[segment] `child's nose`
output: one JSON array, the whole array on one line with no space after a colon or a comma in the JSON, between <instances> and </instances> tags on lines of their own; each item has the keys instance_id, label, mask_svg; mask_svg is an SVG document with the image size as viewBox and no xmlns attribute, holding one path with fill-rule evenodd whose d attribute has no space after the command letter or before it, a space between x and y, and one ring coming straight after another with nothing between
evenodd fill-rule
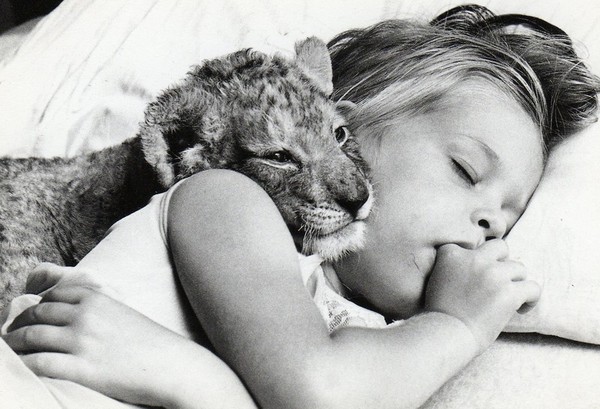
<instances>
[{"instance_id":1,"label":"child's nose","mask_svg":"<svg viewBox=\"0 0 600 409\"><path fill-rule=\"evenodd\" d=\"M506 234L507 226L506 222L501 215L494 214L490 212L490 213L484 216L479 217L477 221L477 225L483 229L483 234L486 241L494 239L498 239L502 238Z\"/></svg>"},{"instance_id":2,"label":"child's nose","mask_svg":"<svg viewBox=\"0 0 600 409\"><path fill-rule=\"evenodd\" d=\"M480 209L470 213L470 219L467 219L468 223L463 224L455 230L459 234L451 236L449 240L442 241L442 244L453 243L466 249L475 249L482 245L485 241L501 238L503 238L507 231L507 223L505 216L501 210L495 211L491 209Z\"/></svg>"}]
</instances>

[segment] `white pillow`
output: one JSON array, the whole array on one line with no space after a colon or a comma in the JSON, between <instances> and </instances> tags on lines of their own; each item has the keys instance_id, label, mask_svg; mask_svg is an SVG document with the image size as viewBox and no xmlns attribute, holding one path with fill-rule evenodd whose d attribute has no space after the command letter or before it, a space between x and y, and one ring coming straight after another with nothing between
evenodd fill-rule
<instances>
[{"instance_id":1,"label":"white pillow","mask_svg":"<svg viewBox=\"0 0 600 409\"><path fill-rule=\"evenodd\" d=\"M538 332L585 342L600 344L600 122L562 144L551 155L544 176L525 213L509 235L508 240L511 256L525 263L529 270L531 278L543 284L543 293L537 306L527 314L515 316L506 330L518 332Z\"/></svg>"}]
</instances>

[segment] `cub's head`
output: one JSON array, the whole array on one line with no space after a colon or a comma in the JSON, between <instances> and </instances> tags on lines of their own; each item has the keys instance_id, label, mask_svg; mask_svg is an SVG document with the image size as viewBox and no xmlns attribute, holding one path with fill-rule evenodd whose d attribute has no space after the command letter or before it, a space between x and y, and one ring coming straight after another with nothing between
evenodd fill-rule
<instances>
[{"instance_id":1,"label":"cub's head","mask_svg":"<svg viewBox=\"0 0 600 409\"><path fill-rule=\"evenodd\" d=\"M326 45L318 39L310 38L296 45L296 59L292 61L251 51L242 51L217 60L210 61L194 69L182 84L167 91L149 108L141 133L147 161L154 166L166 187L175 181L207 168L227 168L241 172L259 183L275 202L301 251L306 254L316 253L329 260L360 247L363 240L366 219L372 207L372 191L366 164L359 155L358 146L344 119L344 111L353 108L350 102L334 103L328 98L332 90L331 65Z\"/></svg>"}]
</instances>

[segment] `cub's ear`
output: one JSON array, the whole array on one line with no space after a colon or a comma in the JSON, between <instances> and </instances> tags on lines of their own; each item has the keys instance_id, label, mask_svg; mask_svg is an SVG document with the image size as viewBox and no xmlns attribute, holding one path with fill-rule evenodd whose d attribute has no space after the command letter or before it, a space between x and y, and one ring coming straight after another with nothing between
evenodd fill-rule
<instances>
[{"instance_id":1,"label":"cub's ear","mask_svg":"<svg viewBox=\"0 0 600 409\"><path fill-rule=\"evenodd\" d=\"M317 37L310 37L295 44L296 62L326 95L330 95L333 90L331 61L330 56L325 43Z\"/></svg>"},{"instance_id":2,"label":"cub's ear","mask_svg":"<svg viewBox=\"0 0 600 409\"><path fill-rule=\"evenodd\" d=\"M161 122L164 113L162 105L158 102L152 102L147 108L145 114L145 120L140 125L138 136L142 145L142 150L145 159L153 169L162 187L166 189L174 184L175 180L175 170L169 158L169 146L165 138L165 132L164 123Z\"/></svg>"},{"instance_id":3,"label":"cub's ear","mask_svg":"<svg viewBox=\"0 0 600 409\"><path fill-rule=\"evenodd\" d=\"M140 126L139 134L145 159L153 168L162 186L167 189L178 180L190 174L191 169L204 168L208 166L206 160L207 155L202 152L205 145L213 139L217 139L220 127L210 124L212 116L207 113L207 107L215 104L214 98L208 93L187 83L183 83L179 86L167 89L153 102L148 105L145 114L145 120ZM207 132L205 127L209 127L211 132Z\"/></svg>"}]
</instances>

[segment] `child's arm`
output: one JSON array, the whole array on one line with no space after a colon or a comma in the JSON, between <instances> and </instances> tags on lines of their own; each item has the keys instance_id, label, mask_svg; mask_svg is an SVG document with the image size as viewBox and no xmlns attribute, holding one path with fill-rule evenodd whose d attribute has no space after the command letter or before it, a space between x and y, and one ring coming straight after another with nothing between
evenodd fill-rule
<instances>
[{"instance_id":1,"label":"child's arm","mask_svg":"<svg viewBox=\"0 0 600 409\"><path fill-rule=\"evenodd\" d=\"M447 268L462 268L453 278L436 271L438 285L433 285L430 306L435 311L412 318L402 326L381 330L345 328L330 335L301 280L295 249L288 231L276 208L265 192L247 178L233 172L216 171L197 174L181 185L175 193L170 204L169 237L177 270L192 305L220 356L235 369L262 408L314 408L416 407L492 342L516 309L526 301L535 301L537 286L521 280L522 268L500 260L501 245L491 245L482 250L459 253L470 261L461 265L456 248L440 252Z\"/></svg>"},{"instance_id":2,"label":"child's arm","mask_svg":"<svg viewBox=\"0 0 600 409\"><path fill-rule=\"evenodd\" d=\"M3 337L13 350L27 353L20 357L28 367L39 376L71 380L115 398L132 403L171 408L208 408L256 408L254 402L237 376L223 361L206 349L172 332L125 305L105 295L101 287L88 276L79 272L63 275L64 268L46 265L33 272L28 281L28 291L34 293L44 292L41 304L30 308L16 318L9 328L9 333Z\"/></svg>"}]
</instances>

